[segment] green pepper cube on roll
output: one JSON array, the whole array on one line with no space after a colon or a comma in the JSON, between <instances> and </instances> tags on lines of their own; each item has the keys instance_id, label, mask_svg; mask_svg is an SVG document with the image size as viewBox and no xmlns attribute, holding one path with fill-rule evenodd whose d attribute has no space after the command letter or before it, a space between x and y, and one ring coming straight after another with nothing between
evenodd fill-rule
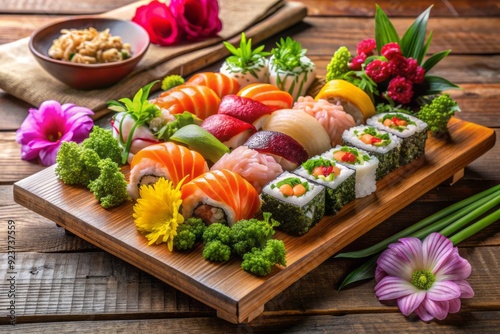
<instances>
[{"instance_id":1,"label":"green pepper cube on roll","mask_svg":"<svg viewBox=\"0 0 500 334\"><path fill-rule=\"evenodd\" d=\"M367 119L367 124L376 128L393 134L401 139L400 165L405 165L422 156L425 154L425 148L427 137L428 137L427 130L428 125L424 122L416 117L406 114L395 112L377 114Z\"/></svg>"},{"instance_id":2,"label":"green pepper cube on roll","mask_svg":"<svg viewBox=\"0 0 500 334\"><path fill-rule=\"evenodd\" d=\"M346 204L355 199L355 175L356 171L337 163L334 159L330 159L320 156L316 156L309 159L298 168L291 172L305 178L316 184L319 184L325 187L325 215L333 215L340 211Z\"/></svg>"},{"instance_id":3,"label":"green pepper cube on roll","mask_svg":"<svg viewBox=\"0 0 500 334\"><path fill-rule=\"evenodd\" d=\"M261 195L262 204L261 209L264 212L270 212L275 220L281 222L278 228L287 233L293 235L304 235L320 221L325 213L325 188L319 184L315 184L302 177L289 172L284 172L275 179L267 184L263 189Z\"/></svg>"},{"instance_id":4,"label":"green pepper cube on roll","mask_svg":"<svg viewBox=\"0 0 500 334\"><path fill-rule=\"evenodd\" d=\"M399 162L400 158L401 139L390 133L377 129L372 126L360 125L344 131L342 135L342 145L347 145L356 147L366 151L370 154L378 158L379 162L376 172L376 181L380 180L391 172L395 170L400 166Z\"/></svg>"}]
</instances>

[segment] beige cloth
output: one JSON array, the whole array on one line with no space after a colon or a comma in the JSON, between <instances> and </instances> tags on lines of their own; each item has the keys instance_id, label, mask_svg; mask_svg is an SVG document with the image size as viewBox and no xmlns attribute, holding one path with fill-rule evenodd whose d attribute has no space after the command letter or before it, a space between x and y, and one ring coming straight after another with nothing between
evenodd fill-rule
<instances>
[{"instance_id":1,"label":"beige cloth","mask_svg":"<svg viewBox=\"0 0 500 334\"><path fill-rule=\"evenodd\" d=\"M0 88L12 95L35 106L39 106L43 101L51 99L64 103L72 103L98 111L106 109L106 101L126 97L132 97L139 88L155 80L161 79L170 74L180 74L186 76L229 55L222 41L226 40L237 44L242 31L253 40L253 45L297 23L307 15L307 9L302 4L280 0L219 0L220 11L219 16L224 26L218 37L196 43L181 46L163 47L151 44L145 56L136 69L128 76L110 88L88 91L75 90L58 81L44 71L34 58L28 47L29 37L0 46ZM126 19L131 19L137 7L150 1L140 1L127 6L102 14L102 16Z\"/></svg>"}]
</instances>

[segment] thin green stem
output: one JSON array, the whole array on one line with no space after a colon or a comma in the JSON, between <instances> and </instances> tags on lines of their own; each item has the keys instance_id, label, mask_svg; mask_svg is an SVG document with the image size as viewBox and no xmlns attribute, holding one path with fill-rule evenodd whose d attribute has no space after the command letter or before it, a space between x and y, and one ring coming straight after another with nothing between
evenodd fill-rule
<instances>
[{"instance_id":1,"label":"thin green stem","mask_svg":"<svg viewBox=\"0 0 500 334\"><path fill-rule=\"evenodd\" d=\"M455 245L485 228L495 222L500 220L500 209L499 209L485 217L473 224L460 231L449 238L452 242Z\"/></svg>"},{"instance_id":2,"label":"thin green stem","mask_svg":"<svg viewBox=\"0 0 500 334\"><path fill-rule=\"evenodd\" d=\"M370 247L356 251L337 254L335 257L340 258L360 258L369 256L380 252L386 248L390 244L395 242L401 238L409 236L419 232L419 235L439 230L443 228L452 222L452 221L477 208L492 198L500 195L500 184L484 191L458 202L447 207L422 220L394 235ZM425 230L426 226L429 229Z\"/></svg>"}]
</instances>

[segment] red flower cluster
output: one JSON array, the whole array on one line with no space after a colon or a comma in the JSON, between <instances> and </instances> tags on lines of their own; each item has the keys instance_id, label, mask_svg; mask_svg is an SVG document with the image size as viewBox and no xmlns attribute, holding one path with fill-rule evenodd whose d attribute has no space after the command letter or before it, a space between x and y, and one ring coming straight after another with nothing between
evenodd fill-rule
<instances>
[{"instance_id":1,"label":"red flower cluster","mask_svg":"<svg viewBox=\"0 0 500 334\"><path fill-rule=\"evenodd\" d=\"M421 84L424 80L425 71L418 63L416 59L404 57L398 43L389 43L382 47L381 52L381 57L378 57L368 63L364 68L365 74L380 86L387 87L386 96L394 101L402 104L406 104L410 103L414 93L414 84ZM357 56L353 57L349 67L356 71L363 70L363 65L369 56L373 56L376 44L374 39L365 39L358 44L357 49Z\"/></svg>"},{"instance_id":2,"label":"red flower cluster","mask_svg":"<svg viewBox=\"0 0 500 334\"><path fill-rule=\"evenodd\" d=\"M217 0L171 0L168 7L166 3L155 0L145 5L138 7L132 21L144 27L150 37L151 43L166 46L176 44L184 40L193 41L207 37L215 36L222 28L222 23L218 16L219 12L219 8Z\"/></svg>"}]
</instances>

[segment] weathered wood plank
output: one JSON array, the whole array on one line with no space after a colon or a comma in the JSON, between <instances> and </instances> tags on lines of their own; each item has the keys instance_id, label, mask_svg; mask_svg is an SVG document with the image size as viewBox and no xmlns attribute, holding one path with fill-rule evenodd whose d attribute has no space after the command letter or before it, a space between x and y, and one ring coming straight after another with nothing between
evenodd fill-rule
<instances>
[{"instance_id":1,"label":"weathered wood plank","mask_svg":"<svg viewBox=\"0 0 500 334\"><path fill-rule=\"evenodd\" d=\"M16 254L15 282L16 294L16 317L18 323L30 321L60 321L66 318L84 320L91 316L95 319L139 319L143 317L173 317L195 315L203 317L216 315L212 309L153 277L105 252L45 254L31 253ZM348 272L361 263L359 260L335 259L331 258L265 304L265 312L252 323L258 324L268 316L276 317L290 315L316 315L320 314L341 315L347 312L355 314L382 313L399 313L397 307L380 304L373 292L375 281L363 282L338 292L337 287ZM479 248L460 248L460 254L472 264L473 271L468 280L475 291L474 298L462 300L462 313L483 309L496 310L500 309L500 290L491 287L500 286L500 267L485 264L498 262L500 258L496 247L481 247ZM1 298L0 305L2 309L8 308L9 298ZM9 285L0 285L0 295L5 296ZM4 265L0 270L3 278L7 275ZM6 264L6 254L1 254L0 261ZM6 319L1 318L0 323L6 323Z\"/></svg>"}]
</instances>

